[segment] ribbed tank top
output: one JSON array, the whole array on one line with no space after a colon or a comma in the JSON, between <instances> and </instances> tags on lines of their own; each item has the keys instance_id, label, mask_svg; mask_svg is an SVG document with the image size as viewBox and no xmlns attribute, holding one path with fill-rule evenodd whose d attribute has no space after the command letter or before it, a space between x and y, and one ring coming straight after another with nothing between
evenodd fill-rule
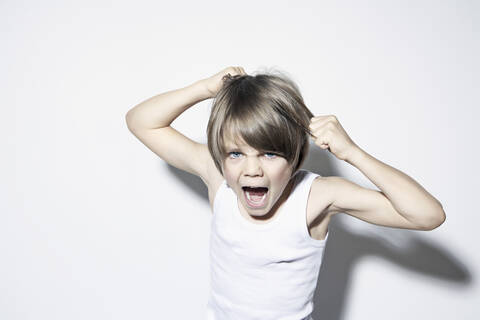
<instances>
[{"instance_id":1,"label":"ribbed tank top","mask_svg":"<svg viewBox=\"0 0 480 320\"><path fill-rule=\"evenodd\" d=\"M311 319L313 308L313 297L322 260L325 245L329 235L328 231L324 240L313 239L309 234L306 220L307 202L313 180L320 175L301 169L294 176L295 181L290 195L268 223L254 224L241 215L238 207L239 203L235 192L223 181L215 196L211 223L210 246L210 293L207 305L207 320L294 320Z\"/></svg>"}]
</instances>

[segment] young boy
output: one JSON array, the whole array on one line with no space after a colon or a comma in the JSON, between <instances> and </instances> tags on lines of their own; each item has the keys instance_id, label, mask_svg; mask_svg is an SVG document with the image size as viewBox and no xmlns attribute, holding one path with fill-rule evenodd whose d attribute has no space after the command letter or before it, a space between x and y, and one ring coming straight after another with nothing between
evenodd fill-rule
<instances>
[{"instance_id":1,"label":"young boy","mask_svg":"<svg viewBox=\"0 0 480 320\"><path fill-rule=\"evenodd\" d=\"M131 109L126 116L128 127L133 134L150 149L171 165L199 176L208 187L209 200L213 213L210 243L211 291L207 308L208 319L312 319L313 296L326 242L328 238L328 224L332 216L342 212L376 225L418 230L431 230L444 223L445 215L441 203L410 177L372 157L351 140L335 116L314 116L306 106L296 85L288 77L271 74L247 75L242 67L229 67L210 77L200 80L189 86L152 97ZM366 189L340 177L324 177L300 168L308 153L310 135L316 145L355 166L367 176L381 191ZM207 130L208 145L196 143L169 126L171 122L190 106L209 98L214 98Z\"/></svg>"}]
</instances>

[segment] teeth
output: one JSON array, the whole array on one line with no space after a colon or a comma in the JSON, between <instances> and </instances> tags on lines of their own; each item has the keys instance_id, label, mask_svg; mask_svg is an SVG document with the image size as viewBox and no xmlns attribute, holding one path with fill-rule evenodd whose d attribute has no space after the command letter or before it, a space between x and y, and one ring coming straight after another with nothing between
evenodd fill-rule
<instances>
[{"instance_id":1,"label":"teeth","mask_svg":"<svg viewBox=\"0 0 480 320\"><path fill-rule=\"evenodd\" d=\"M250 194L247 190L246 194L249 201L256 202L263 202L263 201L265 198L267 194L267 193L264 194L260 200L256 201L251 199Z\"/></svg>"}]
</instances>

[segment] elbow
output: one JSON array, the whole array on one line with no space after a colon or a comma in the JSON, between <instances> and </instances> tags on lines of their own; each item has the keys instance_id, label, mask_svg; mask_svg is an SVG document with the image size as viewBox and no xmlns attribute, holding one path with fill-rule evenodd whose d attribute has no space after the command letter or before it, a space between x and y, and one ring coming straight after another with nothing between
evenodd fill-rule
<instances>
[{"instance_id":1,"label":"elbow","mask_svg":"<svg viewBox=\"0 0 480 320\"><path fill-rule=\"evenodd\" d=\"M130 109L130 111L125 115L125 121L128 129L133 133L135 128L133 124L133 114Z\"/></svg>"},{"instance_id":2,"label":"elbow","mask_svg":"<svg viewBox=\"0 0 480 320\"><path fill-rule=\"evenodd\" d=\"M421 230L428 231L434 230L440 226L444 223L446 219L446 215L442 207L441 209L434 214L429 218L427 223L423 224Z\"/></svg>"},{"instance_id":3,"label":"elbow","mask_svg":"<svg viewBox=\"0 0 480 320\"><path fill-rule=\"evenodd\" d=\"M126 113L125 118L125 120L128 126L130 126L130 125L132 121L132 110L130 110Z\"/></svg>"}]
</instances>

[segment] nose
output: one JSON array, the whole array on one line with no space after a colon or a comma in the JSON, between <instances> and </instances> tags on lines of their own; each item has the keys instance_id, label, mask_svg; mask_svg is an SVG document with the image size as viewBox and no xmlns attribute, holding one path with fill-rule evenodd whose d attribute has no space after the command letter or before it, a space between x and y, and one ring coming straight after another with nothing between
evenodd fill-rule
<instances>
[{"instance_id":1,"label":"nose","mask_svg":"<svg viewBox=\"0 0 480 320\"><path fill-rule=\"evenodd\" d=\"M253 176L262 175L263 171L262 172L261 164L258 158L256 157L247 157L244 167L244 174L246 175Z\"/></svg>"}]
</instances>

